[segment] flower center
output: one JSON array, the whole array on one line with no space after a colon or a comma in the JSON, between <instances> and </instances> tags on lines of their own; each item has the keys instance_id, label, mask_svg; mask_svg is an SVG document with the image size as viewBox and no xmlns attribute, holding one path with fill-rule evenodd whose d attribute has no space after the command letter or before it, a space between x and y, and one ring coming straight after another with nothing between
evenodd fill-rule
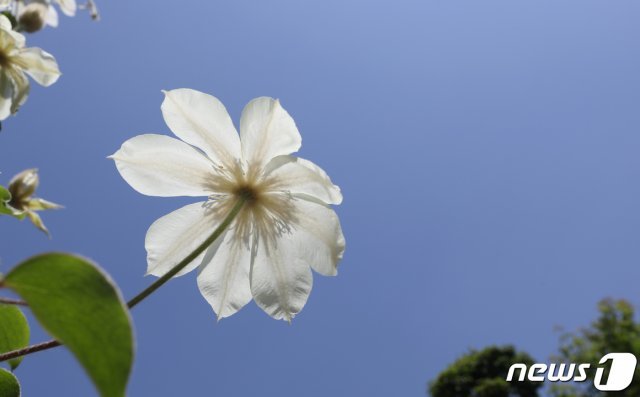
<instances>
[{"instance_id":1,"label":"flower center","mask_svg":"<svg viewBox=\"0 0 640 397\"><path fill-rule=\"evenodd\" d=\"M258 201L260 194L257 189L253 186L244 184L234 188L233 195L240 199L244 199L247 205L251 205Z\"/></svg>"},{"instance_id":2,"label":"flower center","mask_svg":"<svg viewBox=\"0 0 640 397\"><path fill-rule=\"evenodd\" d=\"M10 59L8 55L5 51L4 49L0 48L0 67L5 68L10 66Z\"/></svg>"}]
</instances>

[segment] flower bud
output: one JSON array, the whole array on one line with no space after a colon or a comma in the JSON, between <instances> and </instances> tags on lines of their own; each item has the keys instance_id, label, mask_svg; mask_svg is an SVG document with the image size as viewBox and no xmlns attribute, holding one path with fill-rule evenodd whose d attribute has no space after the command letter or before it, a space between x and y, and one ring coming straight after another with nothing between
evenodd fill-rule
<instances>
[{"instance_id":1,"label":"flower bud","mask_svg":"<svg viewBox=\"0 0 640 397\"><path fill-rule=\"evenodd\" d=\"M39 198L33 196L39 184L39 178L37 169L27 169L13 177L8 186L8 190L11 195L9 202L5 204L5 208L8 207L12 215L21 219L26 217L39 229L49 235L48 231L40 217L36 212L45 210L58 209L63 207L55 203Z\"/></svg>"},{"instance_id":2,"label":"flower bud","mask_svg":"<svg viewBox=\"0 0 640 397\"><path fill-rule=\"evenodd\" d=\"M48 11L48 7L46 5L39 3L30 3L19 12L18 21L19 27L20 29L29 33L33 33L43 29Z\"/></svg>"},{"instance_id":3,"label":"flower bud","mask_svg":"<svg viewBox=\"0 0 640 397\"><path fill-rule=\"evenodd\" d=\"M21 172L12 178L9 184L8 189L12 196L11 205L15 208L23 210L23 204L28 201L35 192L39 184L38 170L34 168L35 169L28 169Z\"/></svg>"}]
</instances>

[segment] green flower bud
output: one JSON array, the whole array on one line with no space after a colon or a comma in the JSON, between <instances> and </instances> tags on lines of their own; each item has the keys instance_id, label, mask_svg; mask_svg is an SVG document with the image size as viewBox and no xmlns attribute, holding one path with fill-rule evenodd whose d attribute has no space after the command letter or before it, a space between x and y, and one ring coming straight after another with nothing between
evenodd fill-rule
<instances>
[{"instance_id":1,"label":"green flower bud","mask_svg":"<svg viewBox=\"0 0 640 397\"><path fill-rule=\"evenodd\" d=\"M23 202L28 201L35 192L39 184L38 170L34 168L35 169L28 169L19 173L11 179L8 188L12 196L11 204L14 208L21 209Z\"/></svg>"},{"instance_id":2,"label":"green flower bud","mask_svg":"<svg viewBox=\"0 0 640 397\"><path fill-rule=\"evenodd\" d=\"M27 217L39 229L47 234L50 234L36 211L62 208L62 206L52 202L39 198L33 196L39 184L38 169L28 169L21 172L12 178L8 187L8 192L12 195L7 204L13 211L13 215L21 219Z\"/></svg>"}]
</instances>

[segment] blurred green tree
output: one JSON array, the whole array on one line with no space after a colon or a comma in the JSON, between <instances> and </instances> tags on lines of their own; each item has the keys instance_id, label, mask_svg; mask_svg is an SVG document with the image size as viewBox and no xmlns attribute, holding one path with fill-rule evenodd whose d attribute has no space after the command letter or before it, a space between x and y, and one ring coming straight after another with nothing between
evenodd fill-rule
<instances>
[{"instance_id":1,"label":"blurred green tree","mask_svg":"<svg viewBox=\"0 0 640 397\"><path fill-rule=\"evenodd\" d=\"M515 363L525 363L528 367L535 362L527 353L517 352L513 346L491 346L479 351L473 350L461 357L439 374L437 378L429 384L427 392L433 397L537 397L541 384L526 380L522 382L507 382L506 377L510 366Z\"/></svg>"},{"instance_id":2,"label":"blurred green tree","mask_svg":"<svg viewBox=\"0 0 640 397\"><path fill-rule=\"evenodd\" d=\"M628 352L640 357L640 324L635 321L635 312L633 306L624 300L603 299L598 305L599 316L589 327L581 329L574 333L564 333L561 337L559 352L559 356L553 358L554 362L577 363L589 363L592 367L587 371L588 381L581 383L555 384L550 387L551 395L557 397L581 397L602 396L635 397L640 396L640 371L635 372L634 379L630 386L622 392L608 392L598 391L593 384L594 375L600 359L607 353L622 352ZM603 380L608 378L608 368L605 368Z\"/></svg>"}]
</instances>

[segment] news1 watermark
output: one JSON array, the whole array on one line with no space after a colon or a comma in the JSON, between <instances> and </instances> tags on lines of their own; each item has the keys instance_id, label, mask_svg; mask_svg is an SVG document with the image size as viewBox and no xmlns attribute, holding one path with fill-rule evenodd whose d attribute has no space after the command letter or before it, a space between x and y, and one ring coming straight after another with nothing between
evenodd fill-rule
<instances>
[{"instance_id":1,"label":"news1 watermark","mask_svg":"<svg viewBox=\"0 0 640 397\"><path fill-rule=\"evenodd\" d=\"M577 364L573 363L567 364L548 364L536 363L530 366L522 363L516 363L511 366L506 379L508 382L517 381L522 382L526 379L532 382L543 382L547 380L551 382L583 382L587 380L587 375L586 371L591 368L591 364ZM633 379L637 364L637 360L636 356L630 353L609 353L602 357L596 369L594 381L594 386L601 391L623 391L630 385ZM609 368L609 374L606 380L603 379L605 368Z\"/></svg>"}]
</instances>

